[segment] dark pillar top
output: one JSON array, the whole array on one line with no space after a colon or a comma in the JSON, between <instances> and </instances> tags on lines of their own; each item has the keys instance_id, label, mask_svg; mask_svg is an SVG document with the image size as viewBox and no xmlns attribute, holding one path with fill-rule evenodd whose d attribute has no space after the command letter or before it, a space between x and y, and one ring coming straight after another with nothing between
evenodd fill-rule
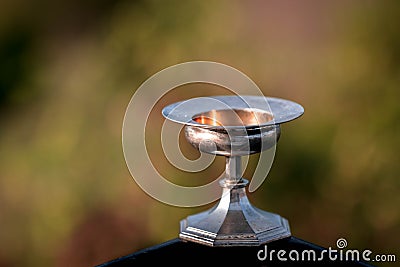
<instances>
[{"instance_id":1,"label":"dark pillar top","mask_svg":"<svg viewBox=\"0 0 400 267\"><path fill-rule=\"evenodd\" d=\"M267 244L256 247L211 247L191 242L183 241L177 238L158 245L141 250L131 254L105 263L98 266L99 267L145 266L216 266L222 264L225 266L266 266L270 267L277 266L363 266L373 266L361 261L354 260L350 261L345 261L346 257L346 249L335 253L331 251L331 257L329 257L329 248L325 248L300 239L292 236L287 238L271 242ZM354 259L349 252L347 259ZM359 251L360 260L362 260L362 251ZM337 260L330 260L336 255ZM286 259L286 261L279 260L278 254L281 259ZM340 260L340 254L342 254L342 260ZM300 260L291 260L296 258ZM333 250L338 248L332 247Z\"/></svg>"}]
</instances>

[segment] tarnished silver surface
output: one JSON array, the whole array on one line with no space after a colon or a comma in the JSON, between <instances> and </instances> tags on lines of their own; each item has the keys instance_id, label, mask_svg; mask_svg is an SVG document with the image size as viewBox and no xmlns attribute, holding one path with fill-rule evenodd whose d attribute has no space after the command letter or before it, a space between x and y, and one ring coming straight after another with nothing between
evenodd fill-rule
<instances>
[{"instance_id":1,"label":"tarnished silver surface","mask_svg":"<svg viewBox=\"0 0 400 267\"><path fill-rule=\"evenodd\" d=\"M167 119L185 125L185 136L188 142L200 151L226 157L226 167L225 176L220 182L222 189L222 196L218 204L209 210L188 217L180 222L180 238L210 246L257 246L275 240L291 236L288 220L277 214L261 210L251 205L247 197L245 188L248 182L242 177L241 156L257 153L270 148L277 144L280 136L280 124L290 121L302 115L304 111L302 106L294 102L282 99L257 96L211 96L213 97L195 98L175 103L164 108L162 112Z\"/></svg>"},{"instance_id":2,"label":"tarnished silver surface","mask_svg":"<svg viewBox=\"0 0 400 267\"><path fill-rule=\"evenodd\" d=\"M223 129L215 129L211 128L188 125L184 128L186 140L196 148L203 152L219 155L228 156L242 156L257 153L270 148L276 144L280 136L280 125L266 126L261 128L263 129L256 128L244 130L242 129L231 129L227 130Z\"/></svg>"}]
</instances>

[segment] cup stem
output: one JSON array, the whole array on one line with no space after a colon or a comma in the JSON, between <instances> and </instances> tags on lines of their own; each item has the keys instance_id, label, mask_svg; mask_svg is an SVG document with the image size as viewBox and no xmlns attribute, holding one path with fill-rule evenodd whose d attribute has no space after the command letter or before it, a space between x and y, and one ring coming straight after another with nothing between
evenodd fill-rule
<instances>
[{"instance_id":1,"label":"cup stem","mask_svg":"<svg viewBox=\"0 0 400 267\"><path fill-rule=\"evenodd\" d=\"M239 182L242 177L242 171L241 156L226 156L226 174L225 181L228 183L235 183Z\"/></svg>"}]
</instances>

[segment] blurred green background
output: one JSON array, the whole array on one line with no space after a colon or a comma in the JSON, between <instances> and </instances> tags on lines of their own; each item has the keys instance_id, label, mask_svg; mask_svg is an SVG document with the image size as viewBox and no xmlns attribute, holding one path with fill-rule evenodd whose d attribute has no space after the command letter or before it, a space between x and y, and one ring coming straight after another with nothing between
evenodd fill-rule
<instances>
[{"instance_id":1,"label":"blurred green background","mask_svg":"<svg viewBox=\"0 0 400 267\"><path fill-rule=\"evenodd\" d=\"M293 235L326 247L334 247L338 238L346 238L350 248L369 249L375 254L395 254L400 258L400 180L398 176L400 169L400 89L400 1L93 1L5 0L0 4L0 266L92 266L178 236L179 221L188 215L204 210L209 207L181 208L161 204L141 191L128 172L122 152L121 131L124 112L136 88L150 76L168 66L192 60L209 60L227 64L244 72L253 79L266 95L294 100L304 106L306 112L300 119L284 125L271 172L262 187L248 197L259 208L278 213L289 220ZM185 184L188 178L199 184L224 170L223 161L218 159L205 173L189 177L168 165L162 153L158 131L163 119L160 113L162 106L184 98L225 92L219 87L194 85L175 89L156 107L149 125L152 134L147 139L152 159L157 159L170 178ZM256 157L252 157L246 178L250 176ZM195 149L186 147L186 155L193 155Z\"/></svg>"}]
</instances>

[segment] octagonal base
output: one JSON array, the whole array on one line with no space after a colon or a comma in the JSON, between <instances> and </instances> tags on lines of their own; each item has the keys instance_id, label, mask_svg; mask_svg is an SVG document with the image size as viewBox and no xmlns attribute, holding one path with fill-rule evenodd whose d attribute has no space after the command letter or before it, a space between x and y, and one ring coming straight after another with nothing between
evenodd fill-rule
<instances>
[{"instance_id":1,"label":"octagonal base","mask_svg":"<svg viewBox=\"0 0 400 267\"><path fill-rule=\"evenodd\" d=\"M180 232L179 237L184 240L195 242L210 246L256 246L287 237L291 235L288 221L284 218L277 214L261 210L252 206L249 202L244 188L245 182L232 188L224 188L223 195L218 204L209 210L188 217L180 222Z\"/></svg>"}]
</instances>

